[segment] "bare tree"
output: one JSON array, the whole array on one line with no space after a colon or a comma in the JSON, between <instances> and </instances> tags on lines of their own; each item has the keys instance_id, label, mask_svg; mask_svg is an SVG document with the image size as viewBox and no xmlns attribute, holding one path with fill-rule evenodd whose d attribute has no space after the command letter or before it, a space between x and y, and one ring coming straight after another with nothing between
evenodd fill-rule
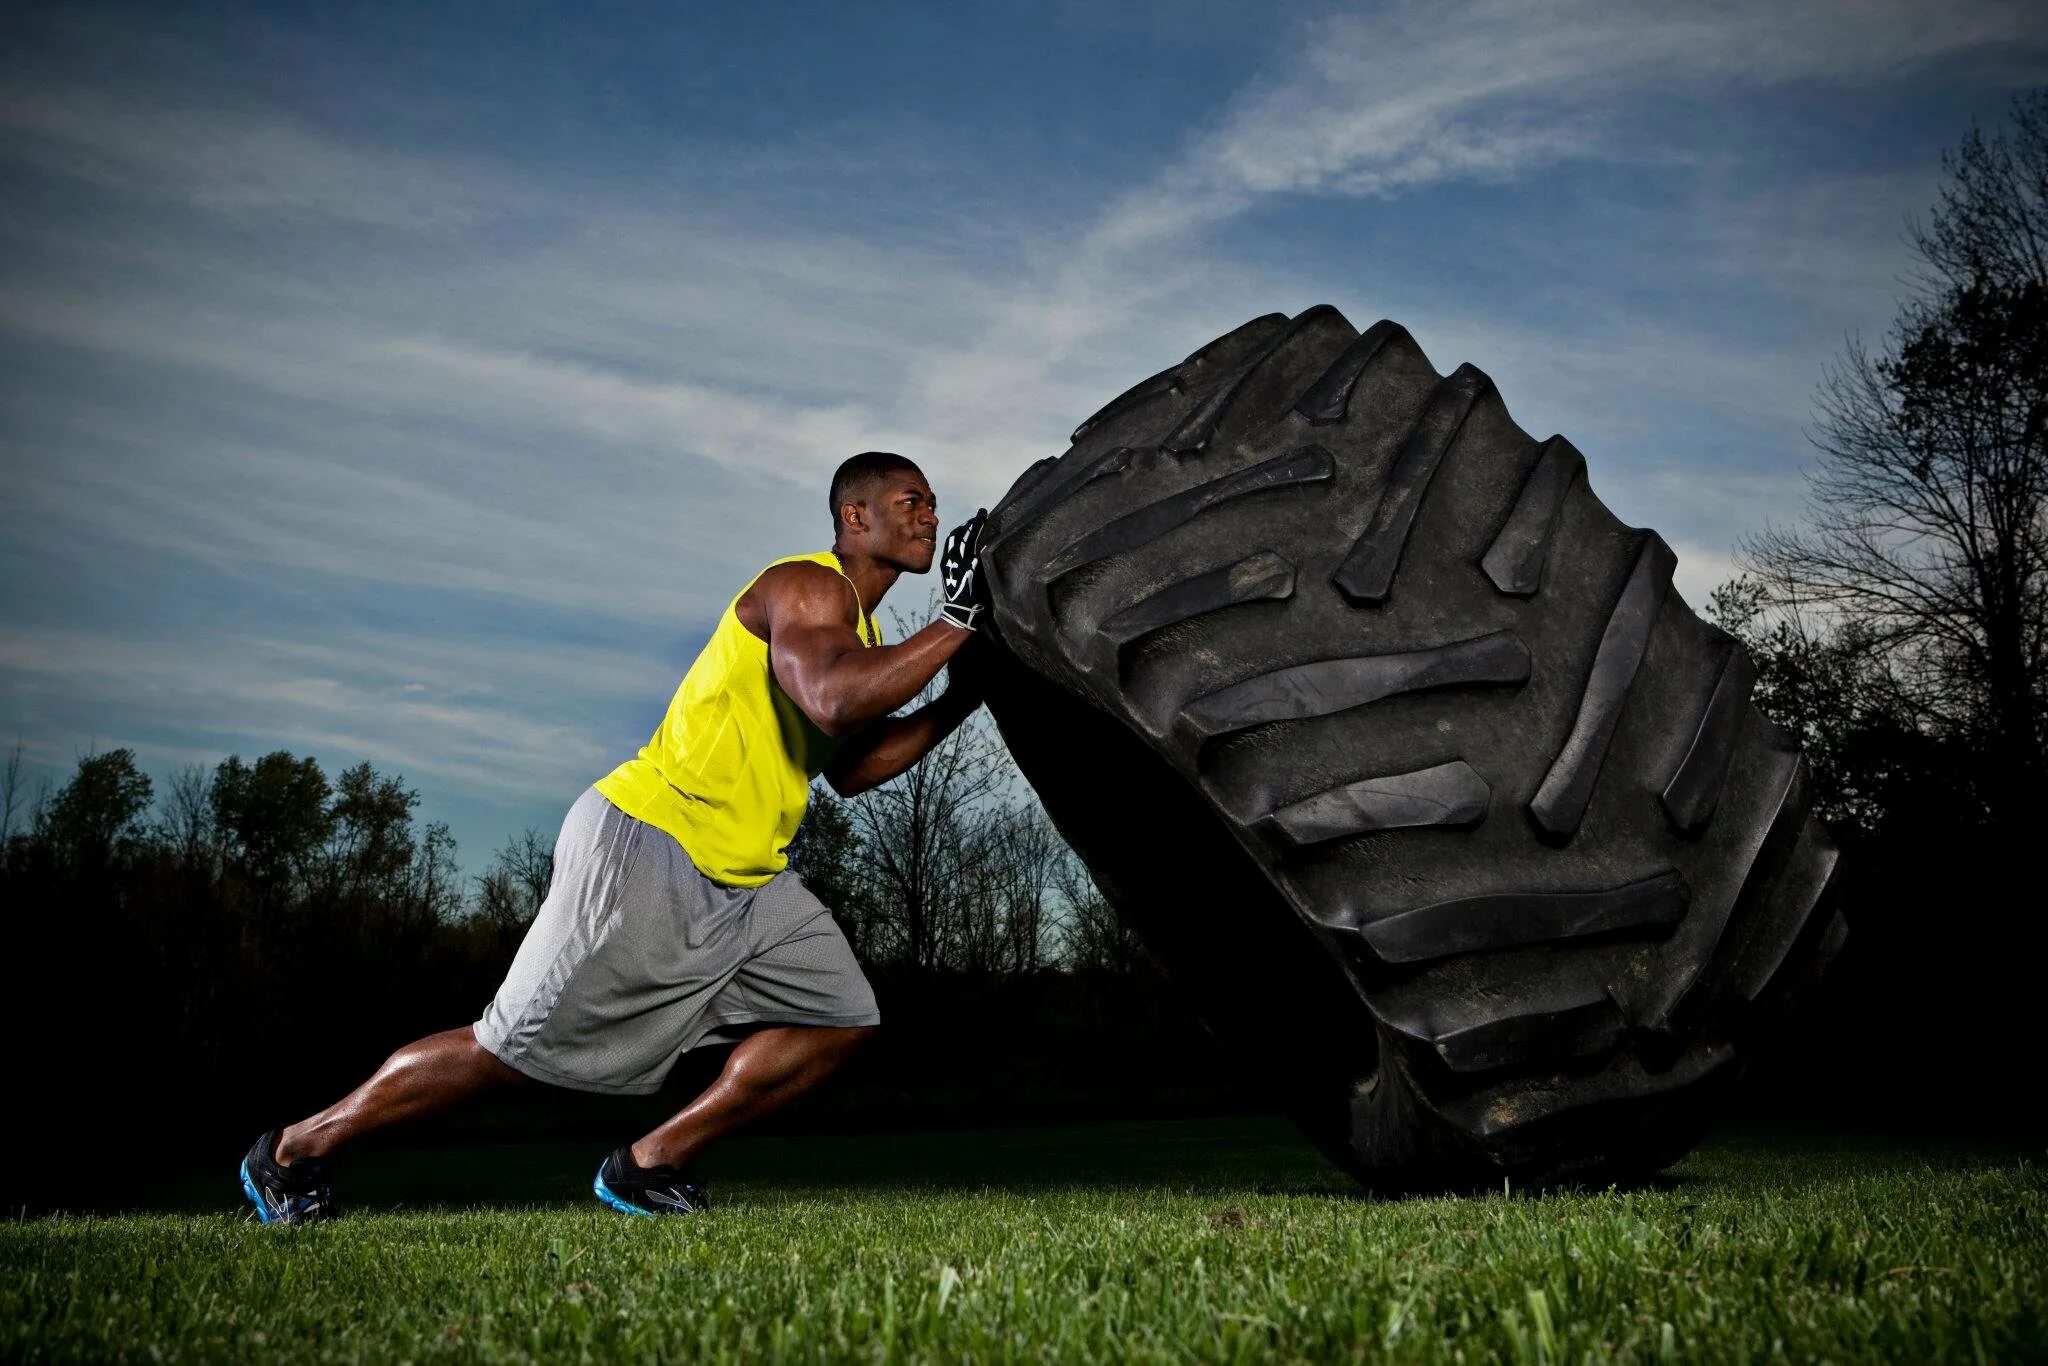
<instances>
[{"instance_id":1,"label":"bare tree","mask_svg":"<svg viewBox=\"0 0 2048 1366\"><path fill-rule=\"evenodd\" d=\"M1045 922L1053 850L1060 847L1035 802L989 804L957 820L957 837L966 845L957 861L961 874L952 893L945 899L940 920L940 958L946 967L987 977L1034 973L1043 961L1042 928Z\"/></svg>"},{"instance_id":2,"label":"bare tree","mask_svg":"<svg viewBox=\"0 0 2048 1366\"><path fill-rule=\"evenodd\" d=\"M552 845L540 828L529 826L522 830L498 855L498 861L517 885L525 901L536 912L547 895L552 882L554 857Z\"/></svg>"},{"instance_id":3,"label":"bare tree","mask_svg":"<svg viewBox=\"0 0 2048 1366\"><path fill-rule=\"evenodd\" d=\"M989 818L979 805L999 790L1007 777L1007 756L987 725L976 718L962 725L903 775L869 792L851 804L851 819L871 862L875 894L874 915L886 931L891 957L926 970L942 965L954 920L971 905L991 849L979 825Z\"/></svg>"},{"instance_id":4,"label":"bare tree","mask_svg":"<svg viewBox=\"0 0 2048 1366\"><path fill-rule=\"evenodd\" d=\"M1055 865L1054 884L1063 907L1058 932L1062 965L1070 971L1126 976L1136 971L1145 959L1136 935L1125 927L1078 857L1069 853Z\"/></svg>"},{"instance_id":5,"label":"bare tree","mask_svg":"<svg viewBox=\"0 0 2048 1366\"><path fill-rule=\"evenodd\" d=\"M959 940L955 921L973 906L990 848L980 825L989 818L982 805L1005 787L1012 772L1006 752L986 720L977 715L964 723L909 770L848 804L854 830L870 860L874 949L902 963L922 969L938 968L948 960L949 940ZM941 674L910 705L920 707L937 696L945 677ZM892 614L898 638L909 633L901 615Z\"/></svg>"},{"instance_id":6,"label":"bare tree","mask_svg":"<svg viewBox=\"0 0 2048 1366\"><path fill-rule=\"evenodd\" d=\"M851 814L852 806L821 783L812 785L808 808L787 851L790 868L801 877L811 892L830 910L862 962L884 958L887 927L880 924L873 913L868 859Z\"/></svg>"},{"instance_id":7,"label":"bare tree","mask_svg":"<svg viewBox=\"0 0 2048 1366\"><path fill-rule=\"evenodd\" d=\"M537 914L552 881L553 852L541 830L528 826L498 851L489 869L475 878L478 893L471 911L508 937L522 934Z\"/></svg>"},{"instance_id":8,"label":"bare tree","mask_svg":"<svg viewBox=\"0 0 2048 1366\"><path fill-rule=\"evenodd\" d=\"M988 828L993 847L988 880L997 914L997 959L1001 971L1029 975L1046 964L1057 895L1056 878L1062 863L1073 859L1042 807L1033 799L1006 806Z\"/></svg>"},{"instance_id":9,"label":"bare tree","mask_svg":"<svg viewBox=\"0 0 2048 1366\"><path fill-rule=\"evenodd\" d=\"M202 765L188 764L181 767L171 775L159 819L159 835L182 868L189 870L210 870L217 865L220 853L211 800L211 774Z\"/></svg>"},{"instance_id":10,"label":"bare tree","mask_svg":"<svg viewBox=\"0 0 2048 1366\"><path fill-rule=\"evenodd\" d=\"M532 919L521 892L514 879L500 866L494 866L475 877L476 891L470 914L505 936L521 934Z\"/></svg>"},{"instance_id":11,"label":"bare tree","mask_svg":"<svg viewBox=\"0 0 2048 1366\"><path fill-rule=\"evenodd\" d=\"M1909 231L1924 268L1877 355L1854 339L1822 384L1805 526L1769 528L1744 542L1737 557L1779 603L1854 625L1896 686L1897 699L1930 732L1967 737L1983 757L1986 807L2000 821L2023 824L2040 801L2044 699L2048 699L2048 89L2015 100L2012 136L1971 133L1942 162L1950 178L1928 228Z\"/></svg>"},{"instance_id":12,"label":"bare tree","mask_svg":"<svg viewBox=\"0 0 2048 1366\"><path fill-rule=\"evenodd\" d=\"M999 812L979 811L952 819L950 837L964 846L949 860L956 870L946 895L935 908L936 959L941 966L975 975L992 977L1007 970L1003 899L1000 886L1002 880L1000 818Z\"/></svg>"},{"instance_id":13,"label":"bare tree","mask_svg":"<svg viewBox=\"0 0 2048 1366\"><path fill-rule=\"evenodd\" d=\"M411 847L408 865L413 899L410 909L420 924L429 925L453 921L460 917L462 906L461 886L456 858L457 844L447 824L438 820L425 823L416 845ZM407 899L394 896L393 904L404 907Z\"/></svg>"},{"instance_id":14,"label":"bare tree","mask_svg":"<svg viewBox=\"0 0 2048 1366\"><path fill-rule=\"evenodd\" d=\"M21 772L25 746L18 738L0 775L0 855L4 855L4 851L14 832L15 818L22 801L22 779Z\"/></svg>"}]
</instances>

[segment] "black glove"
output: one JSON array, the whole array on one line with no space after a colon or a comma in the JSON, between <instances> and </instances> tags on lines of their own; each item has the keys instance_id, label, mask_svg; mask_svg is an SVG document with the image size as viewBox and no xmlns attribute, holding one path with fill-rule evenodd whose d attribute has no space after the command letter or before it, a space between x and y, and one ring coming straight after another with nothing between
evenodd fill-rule
<instances>
[{"instance_id":1,"label":"black glove","mask_svg":"<svg viewBox=\"0 0 2048 1366\"><path fill-rule=\"evenodd\" d=\"M986 610L985 592L978 572L981 534L987 517L987 509L983 508L949 534L944 546L941 562L945 598L939 614L953 625L974 631L979 615Z\"/></svg>"}]
</instances>

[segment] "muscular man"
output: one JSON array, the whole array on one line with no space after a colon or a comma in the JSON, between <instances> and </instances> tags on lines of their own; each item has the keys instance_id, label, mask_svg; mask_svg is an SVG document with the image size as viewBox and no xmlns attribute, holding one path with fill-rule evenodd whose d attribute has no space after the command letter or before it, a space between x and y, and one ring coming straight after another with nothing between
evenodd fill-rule
<instances>
[{"instance_id":1,"label":"muscular man","mask_svg":"<svg viewBox=\"0 0 2048 1366\"><path fill-rule=\"evenodd\" d=\"M979 613L977 559L983 511L954 531L946 544L946 600L937 619L899 644L883 646L872 613L901 573L927 573L936 554L937 499L915 464L895 454L869 451L845 461L831 483L834 549L775 561L740 591L684 677L651 741L573 804L560 831L550 890L495 998L477 1023L430 1036L398 1050L368 1080L323 1112L260 1135L241 1166L242 1187L264 1221L294 1224L334 1215L330 1155L357 1137L507 1084L533 1080L586 1091L641 1095L656 1090L680 1054L701 1044L739 1039L717 1080L681 1112L601 1163L593 1190L611 1208L634 1215L689 1213L708 1203L691 1164L710 1141L818 1084L880 1023L873 993L833 918L787 867L786 849L806 808L810 780L822 773L840 795L854 795L904 772L955 729L980 702L958 686L903 718L890 715L916 695L972 634Z\"/></svg>"}]
</instances>

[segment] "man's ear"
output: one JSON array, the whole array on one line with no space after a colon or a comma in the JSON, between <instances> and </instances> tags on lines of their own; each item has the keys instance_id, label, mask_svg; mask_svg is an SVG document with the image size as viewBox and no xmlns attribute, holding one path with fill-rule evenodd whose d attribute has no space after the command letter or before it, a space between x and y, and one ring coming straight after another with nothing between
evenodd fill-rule
<instances>
[{"instance_id":1,"label":"man's ear","mask_svg":"<svg viewBox=\"0 0 2048 1366\"><path fill-rule=\"evenodd\" d=\"M841 522L856 531L865 531L865 503L850 500L841 506Z\"/></svg>"}]
</instances>

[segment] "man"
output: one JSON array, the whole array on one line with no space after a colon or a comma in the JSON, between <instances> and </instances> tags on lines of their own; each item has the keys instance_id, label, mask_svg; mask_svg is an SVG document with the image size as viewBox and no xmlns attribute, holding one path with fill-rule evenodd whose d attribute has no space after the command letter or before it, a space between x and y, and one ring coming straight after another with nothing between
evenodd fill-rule
<instances>
[{"instance_id":1,"label":"man","mask_svg":"<svg viewBox=\"0 0 2048 1366\"><path fill-rule=\"evenodd\" d=\"M586 1091L641 1095L656 1090L679 1054L702 1043L740 1039L716 1081L680 1113L601 1163L593 1190L611 1208L634 1215L689 1213L708 1203L691 1164L710 1141L818 1084L879 1025L873 994L833 918L787 867L786 848L806 808L810 779L822 773L842 796L861 792L906 771L980 705L959 686L903 718L890 714L916 696L972 635L979 612L978 543L985 509L953 532L946 545L945 602L934 621L898 645L882 645L872 612L901 573L927 573L936 554L937 500L921 471L901 455L868 451L844 462L830 485L835 548L770 564L733 601L683 680L651 741L574 803L560 831L551 888L494 1000L477 1023L430 1036L395 1052L366 1082L323 1112L260 1136L242 1164L242 1186L264 1222L295 1224L334 1215L330 1155L358 1137L501 1086L531 1079Z\"/></svg>"}]
</instances>

